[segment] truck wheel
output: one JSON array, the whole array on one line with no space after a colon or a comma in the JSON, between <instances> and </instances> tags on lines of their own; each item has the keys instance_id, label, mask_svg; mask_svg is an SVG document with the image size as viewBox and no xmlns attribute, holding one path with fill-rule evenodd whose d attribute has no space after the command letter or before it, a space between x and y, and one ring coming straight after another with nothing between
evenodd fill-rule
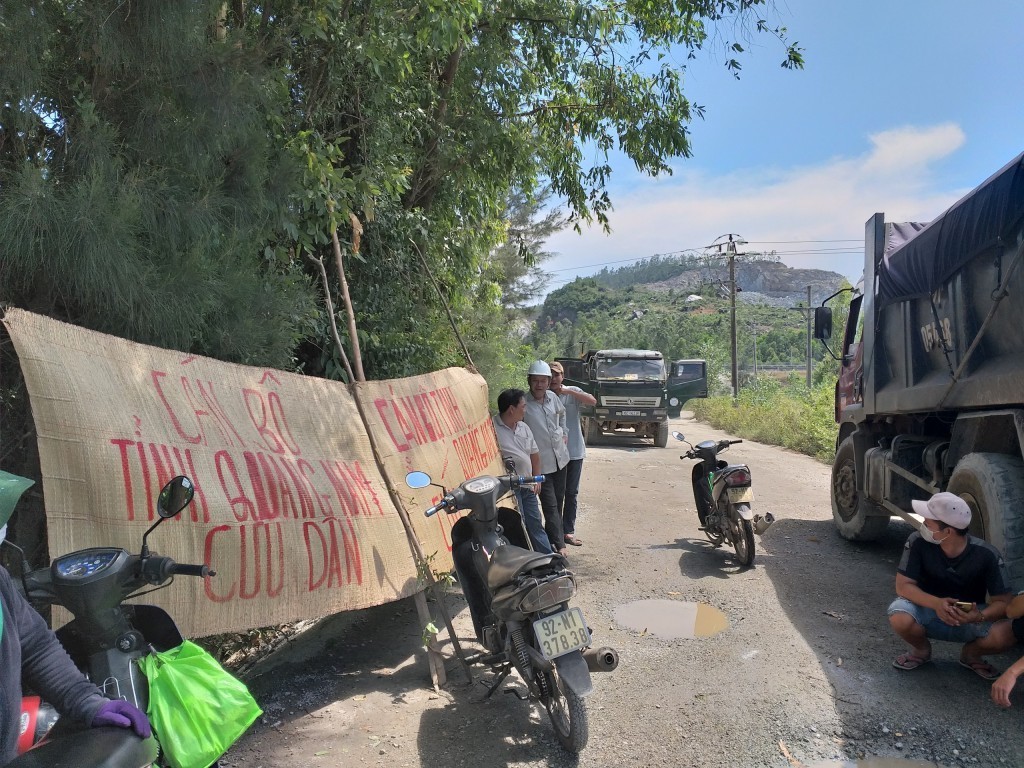
<instances>
[{"instance_id":1,"label":"truck wheel","mask_svg":"<svg viewBox=\"0 0 1024 768\"><path fill-rule=\"evenodd\" d=\"M596 419L590 418L585 419L585 442L587 446L596 445L600 442L601 434L599 424Z\"/></svg>"},{"instance_id":2,"label":"truck wheel","mask_svg":"<svg viewBox=\"0 0 1024 768\"><path fill-rule=\"evenodd\" d=\"M665 448L668 442L669 428L668 420L667 420L659 424L655 442L656 447Z\"/></svg>"},{"instance_id":3,"label":"truck wheel","mask_svg":"<svg viewBox=\"0 0 1024 768\"><path fill-rule=\"evenodd\" d=\"M890 516L886 513L876 515L871 513L884 509L877 504L862 496L857 487L854 444L852 438L848 437L840 444L833 464L831 482L831 500L834 521L841 536L850 541L874 541L883 535L888 526Z\"/></svg>"},{"instance_id":4,"label":"truck wheel","mask_svg":"<svg viewBox=\"0 0 1024 768\"><path fill-rule=\"evenodd\" d=\"M1018 457L1003 454L983 453L969 453L956 465L946 490L962 497L972 510L971 534L985 539L1000 551L1009 569L1012 584L1020 584L1024 579L1024 485L1024 462Z\"/></svg>"}]
</instances>

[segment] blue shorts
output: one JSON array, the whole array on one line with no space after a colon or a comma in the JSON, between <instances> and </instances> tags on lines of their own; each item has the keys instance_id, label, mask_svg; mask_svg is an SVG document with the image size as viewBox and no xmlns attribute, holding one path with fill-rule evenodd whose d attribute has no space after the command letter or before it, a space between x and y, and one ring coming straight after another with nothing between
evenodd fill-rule
<instances>
[{"instance_id":1,"label":"blue shorts","mask_svg":"<svg viewBox=\"0 0 1024 768\"><path fill-rule=\"evenodd\" d=\"M991 622L972 623L959 626L951 626L942 621L934 610L919 606L906 599L898 597L890 605L887 612L889 616L898 613L906 613L913 617L915 621L924 627L928 638L943 641L966 643L987 636L992 626ZM987 604L979 603L977 607L982 610Z\"/></svg>"}]
</instances>

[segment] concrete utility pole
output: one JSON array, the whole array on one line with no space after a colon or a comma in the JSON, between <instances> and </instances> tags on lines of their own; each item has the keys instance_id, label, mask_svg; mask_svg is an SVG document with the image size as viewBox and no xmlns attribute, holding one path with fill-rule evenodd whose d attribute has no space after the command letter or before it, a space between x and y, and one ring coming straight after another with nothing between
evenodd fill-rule
<instances>
[{"instance_id":1,"label":"concrete utility pole","mask_svg":"<svg viewBox=\"0 0 1024 768\"><path fill-rule=\"evenodd\" d=\"M729 254L729 276L731 321L730 325L731 341L731 373L733 396L734 402L738 397L738 366L737 343L736 300L735 259L735 246L733 242L733 235L730 234L728 246Z\"/></svg>"},{"instance_id":2,"label":"concrete utility pole","mask_svg":"<svg viewBox=\"0 0 1024 768\"><path fill-rule=\"evenodd\" d=\"M813 362L812 355L812 321L811 294L812 286L807 285L807 305L808 309L806 315L806 358L807 362L806 379L807 388L811 390L812 384L812 366Z\"/></svg>"},{"instance_id":3,"label":"concrete utility pole","mask_svg":"<svg viewBox=\"0 0 1024 768\"><path fill-rule=\"evenodd\" d=\"M748 242L738 235L731 233L717 237L714 243L706 247L705 251L715 248L719 254L724 253L728 256L729 266L729 284L731 320L730 325L731 353L731 377L734 402L738 397L738 388L737 326L736 315L736 294L738 290L736 285L735 270L735 257L742 254L737 253L736 246Z\"/></svg>"},{"instance_id":4,"label":"concrete utility pole","mask_svg":"<svg viewBox=\"0 0 1024 768\"><path fill-rule=\"evenodd\" d=\"M812 367L813 363L812 350L812 323L813 309L811 305L811 296L812 286L807 285L807 307L792 307L789 309L804 313L806 320L806 385L809 390L812 386Z\"/></svg>"}]
</instances>

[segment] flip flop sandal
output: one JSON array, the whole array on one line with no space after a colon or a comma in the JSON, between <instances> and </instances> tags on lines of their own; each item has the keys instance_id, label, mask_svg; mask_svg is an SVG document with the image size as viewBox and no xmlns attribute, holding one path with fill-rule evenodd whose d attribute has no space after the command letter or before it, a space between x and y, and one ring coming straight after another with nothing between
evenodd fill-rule
<instances>
[{"instance_id":1,"label":"flip flop sandal","mask_svg":"<svg viewBox=\"0 0 1024 768\"><path fill-rule=\"evenodd\" d=\"M997 679L1001 674L997 669L990 664L984 661L967 662L961 659L959 663L961 666L973 672L983 679L989 681Z\"/></svg>"},{"instance_id":2,"label":"flip flop sandal","mask_svg":"<svg viewBox=\"0 0 1024 768\"><path fill-rule=\"evenodd\" d=\"M564 537L567 544L575 546L582 546L583 544L582 540L578 538L571 534L569 534Z\"/></svg>"},{"instance_id":3,"label":"flip flop sandal","mask_svg":"<svg viewBox=\"0 0 1024 768\"><path fill-rule=\"evenodd\" d=\"M898 669L907 671L916 669L930 661L930 658L923 658L911 653L906 653L899 656L892 662L892 666Z\"/></svg>"}]
</instances>

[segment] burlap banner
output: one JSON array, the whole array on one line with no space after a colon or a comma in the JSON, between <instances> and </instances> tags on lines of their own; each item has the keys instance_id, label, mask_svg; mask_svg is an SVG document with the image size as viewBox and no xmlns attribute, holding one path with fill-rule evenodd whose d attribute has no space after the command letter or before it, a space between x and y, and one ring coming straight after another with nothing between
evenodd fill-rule
<instances>
[{"instance_id":1,"label":"burlap banner","mask_svg":"<svg viewBox=\"0 0 1024 768\"><path fill-rule=\"evenodd\" d=\"M409 471L426 471L436 484L451 488L474 476L502 472L496 440L487 405L487 388L483 377L455 368L411 378L357 383L356 395L362 405L368 429L373 438L384 475L394 479L394 486L404 508L408 510L418 538L436 570L452 566L449 532L458 516L441 513L428 519L421 513L441 499L441 489L435 486L413 491L404 484L404 477Z\"/></svg>"},{"instance_id":2,"label":"burlap banner","mask_svg":"<svg viewBox=\"0 0 1024 768\"><path fill-rule=\"evenodd\" d=\"M118 546L137 551L143 531L155 520L155 494L168 478L184 473L196 481L196 501L180 518L165 522L150 538L150 548L184 562L209 563L219 574L207 580L179 577L173 586L145 597L164 606L190 636L245 629L374 605L412 594L420 587L405 532L376 461L359 409L343 384L266 369L247 367L147 346L81 329L17 309L3 317L21 362L38 435L51 557L90 546ZM406 490L414 521L428 504L404 487L404 472L422 456L426 470L453 484L462 481L460 458L473 446L493 444L493 433L481 438L479 426L486 423L486 389L482 378L455 369L413 379L364 385L373 395L364 408L395 479L391 488ZM441 551L440 564L450 563L443 530L419 524L426 552ZM484 466L474 452L465 467ZM416 461L391 460L403 452Z\"/></svg>"}]
</instances>

